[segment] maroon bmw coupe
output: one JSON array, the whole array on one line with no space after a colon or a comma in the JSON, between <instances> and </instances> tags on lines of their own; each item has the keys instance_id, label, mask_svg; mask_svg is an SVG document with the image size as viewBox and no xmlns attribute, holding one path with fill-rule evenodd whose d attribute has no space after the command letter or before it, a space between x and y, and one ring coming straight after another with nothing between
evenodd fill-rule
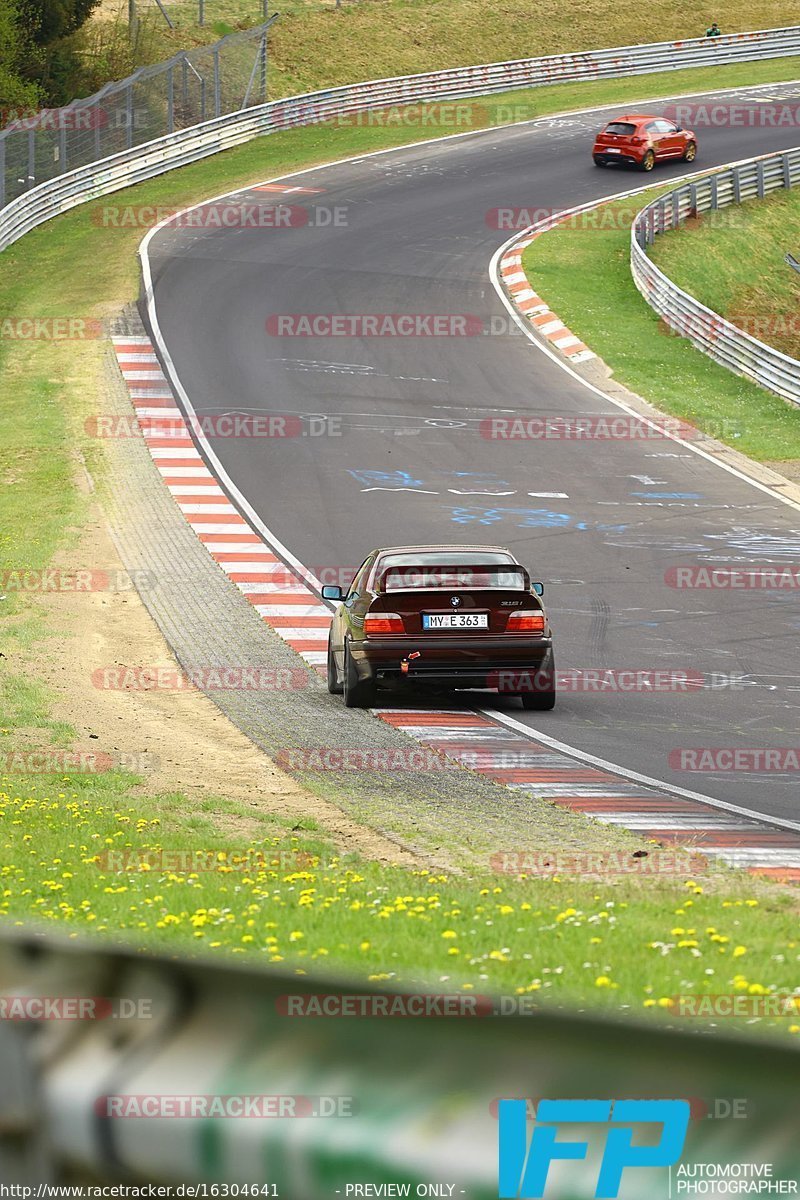
<instances>
[{"instance_id":1,"label":"maroon bmw coupe","mask_svg":"<svg viewBox=\"0 0 800 1200\"><path fill-rule=\"evenodd\" d=\"M323 598L340 602L333 619L328 645L327 676L329 692L343 694L347 707L366 707L375 704L379 688L493 689L520 697L524 709L547 710L555 705L555 669L552 634L542 600L543 583L531 581L528 571L503 547L441 545L392 547L372 551L360 566L346 594L341 587L323 586Z\"/></svg>"}]
</instances>

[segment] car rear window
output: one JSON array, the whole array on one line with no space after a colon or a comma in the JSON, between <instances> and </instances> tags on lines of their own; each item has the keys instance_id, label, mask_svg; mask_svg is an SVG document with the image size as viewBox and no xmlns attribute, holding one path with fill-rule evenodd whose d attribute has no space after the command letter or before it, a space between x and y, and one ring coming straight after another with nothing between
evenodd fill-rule
<instances>
[{"instance_id":1,"label":"car rear window","mask_svg":"<svg viewBox=\"0 0 800 1200\"><path fill-rule=\"evenodd\" d=\"M427 565L418 563L389 566L383 573L381 587L386 592L415 590L460 589L499 590L525 590L527 586L526 573L522 567L514 565L485 565L478 563L458 565L454 564Z\"/></svg>"},{"instance_id":2,"label":"car rear window","mask_svg":"<svg viewBox=\"0 0 800 1200\"><path fill-rule=\"evenodd\" d=\"M604 131L608 134L627 135L634 133L636 128L635 124L624 122L611 122Z\"/></svg>"}]
</instances>

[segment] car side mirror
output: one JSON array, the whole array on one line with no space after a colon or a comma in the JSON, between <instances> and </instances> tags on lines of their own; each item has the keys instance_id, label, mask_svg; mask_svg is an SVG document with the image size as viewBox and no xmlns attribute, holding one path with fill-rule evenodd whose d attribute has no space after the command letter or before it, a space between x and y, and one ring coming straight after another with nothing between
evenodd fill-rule
<instances>
[{"instance_id":1,"label":"car side mirror","mask_svg":"<svg viewBox=\"0 0 800 1200\"><path fill-rule=\"evenodd\" d=\"M342 601L343 597L343 591L341 587L336 585L324 585L322 589L322 595L323 599Z\"/></svg>"},{"instance_id":2,"label":"car side mirror","mask_svg":"<svg viewBox=\"0 0 800 1200\"><path fill-rule=\"evenodd\" d=\"M682 127L678 125L676 127L676 132L684 132L683 127Z\"/></svg>"},{"instance_id":3,"label":"car side mirror","mask_svg":"<svg viewBox=\"0 0 800 1200\"><path fill-rule=\"evenodd\" d=\"M544 583L536 581L538 582L532 582L531 587L532 591L539 597L543 596L544 592Z\"/></svg>"}]
</instances>

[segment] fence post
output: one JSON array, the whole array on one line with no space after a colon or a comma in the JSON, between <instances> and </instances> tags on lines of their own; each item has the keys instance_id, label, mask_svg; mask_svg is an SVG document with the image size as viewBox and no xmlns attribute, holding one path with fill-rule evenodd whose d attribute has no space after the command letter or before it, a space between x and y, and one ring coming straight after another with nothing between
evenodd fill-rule
<instances>
[{"instance_id":1,"label":"fence post","mask_svg":"<svg viewBox=\"0 0 800 1200\"><path fill-rule=\"evenodd\" d=\"M58 161L59 173L64 173L67 169L67 132L66 127L63 123L63 116L59 119L58 142L58 150L59 156Z\"/></svg>"},{"instance_id":2,"label":"fence post","mask_svg":"<svg viewBox=\"0 0 800 1200\"><path fill-rule=\"evenodd\" d=\"M35 134L33 128L28 131L28 152L27 175L25 183L26 189L32 187L35 182L36 167L35 152Z\"/></svg>"},{"instance_id":3,"label":"fence post","mask_svg":"<svg viewBox=\"0 0 800 1200\"><path fill-rule=\"evenodd\" d=\"M5 205L5 183L6 161L6 138L0 132L0 209Z\"/></svg>"},{"instance_id":4,"label":"fence post","mask_svg":"<svg viewBox=\"0 0 800 1200\"><path fill-rule=\"evenodd\" d=\"M96 104L92 110L93 115L94 133L94 141L95 159L100 159L102 156L101 127L103 109L101 105Z\"/></svg>"},{"instance_id":5,"label":"fence post","mask_svg":"<svg viewBox=\"0 0 800 1200\"><path fill-rule=\"evenodd\" d=\"M126 90L126 149L132 148L133 144L133 87L130 83Z\"/></svg>"},{"instance_id":6,"label":"fence post","mask_svg":"<svg viewBox=\"0 0 800 1200\"><path fill-rule=\"evenodd\" d=\"M267 32L265 30L262 36L260 48L260 94L262 102L266 102L267 96Z\"/></svg>"},{"instance_id":7,"label":"fence post","mask_svg":"<svg viewBox=\"0 0 800 1200\"><path fill-rule=\"evenodd\" d=\"M198 24L203 27L204 24L204 0L198 0Z\"/></svg>"},{"instance_id":8,"label":"fence post","mask_svg":"<svg viewBox=\"0 0 800 1200\"><path fill-rule=\"evenodd\" d=\"M171 134L174 130L174 67L170 65L167 72L167 132Z\"/></svg>"},{"instance_id":9,"label":"fence post","mask_svg":"<svg viewBox=\"0 0 800 1200\"><path fill-rule=\"evenodd\" d=\"M221 114L221 92L220 69L220 59L219 48L215 46L213 54L214 92L214 116L218 118Z\"/></svg>"}]
</instances>

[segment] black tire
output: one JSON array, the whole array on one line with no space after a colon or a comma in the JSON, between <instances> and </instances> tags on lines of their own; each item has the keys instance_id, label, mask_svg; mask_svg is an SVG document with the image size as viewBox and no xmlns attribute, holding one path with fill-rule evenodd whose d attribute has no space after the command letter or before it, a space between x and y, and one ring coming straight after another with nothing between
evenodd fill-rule
<instances>
[{"instance_id":1,"label":"black tire","mask_svg":"<svg viewBox=\"0 0 800 1200\"><path fill-rule=\"evenodd\" d=\"M601 159L597 157L593 157L593 162L596 167L605 167L606 163Z\"/></svg>"},{"instance_id":2,"label":"black tire","mask_svg":"<svg viewBox=\"0 0 800 1200\"><path fill-rule=\"evenodd\" d=\"M691 141L686 144L683 156L683 161L687 162L691 162L695 160L697 153L697 145L695 141Z\"/></svg>"},{"instance_id":3,"label":"black tire","mask_svg":"<svg viewBox=\"0 0 800 1200\"><path fill-rule=\"evenodd\" d=\"M641 162L640 167L641 171L649 172L653 170L656 160L654 151L650 148L645 154Z\"/></svg>"},{"instance_id":4,"label":"black tire","mask_svg":"<svg viewBox=\"0 0 800 1200\"><path fill-rule=\"evenodd\" d=\"M329 634L327 653L327 688L329 693L338 695L343 693L343 685L339 680L331 645L331 639Z\"/></svg>"},{"instance_id":5,"label":"black tire","mask_svg":"<svg viewBox=\"0 0 800 1200\"><path fill-rule=\"evenodd\" d=\"M549 683L550 687L537 687L536 691L519 694L523 709L531 711L548 711L554 708L556 700L555 662L552 651L535 679L535 683Z\"/></svg>"},{"instance_id":6,"label":"black tire","mask_svg":"<svg viewBox=\"0 0 800 1200\"><path fill-rule=\"evenodd\" d=\"M376 701L376 686L371 682L359 680L356 671L346 644L345 643L344 654L344 675L343 692L345 706L349 708L367 708Z\"/></svg>"},{"instance_id":7,"label":"black tire","mask_svg":"<svg viewBox=\"0 0 800 1200\"><path fill-rule=\"evenodd\" d=\"M555 707L556 699L556 692L554 688L551 690L538 692L534 694L525 694L520 697L523 709L537 711L547 711L551 710Z\"/></svg>"}]
</instances>

